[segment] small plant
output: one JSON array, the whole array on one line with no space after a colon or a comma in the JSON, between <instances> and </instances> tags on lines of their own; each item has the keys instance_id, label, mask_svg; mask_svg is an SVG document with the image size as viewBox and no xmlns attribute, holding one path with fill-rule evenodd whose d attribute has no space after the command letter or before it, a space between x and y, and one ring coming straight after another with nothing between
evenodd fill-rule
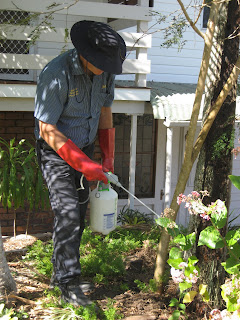
<instances>
[{"instance_id":1,"label":"small plant","mask_svg":"<svg viewBox=\"0 0 240 320\"><path fill-rule=\"evenodd\" d=\"M14 316L14 311L12 309L8 309L6 308L4 303L1 303L0 306L0 319L9 320L17 320L18 318Z\"/></svg>"},{"instance_id":2,"label":"small plant","mask_svg":"<svg viewBox=\"0 0 240 320\"><path fill-rule=\"evenodd\" d=\"M140 291L144 292L148 292L148 288L146 284L143 282L137 279L135 279L134 282L137 286Z\"/></svg>"},{"instance_id":3,"label":"small plant","mask_svg":"<svg viewBox=\"0 0 240 320\"><path fill-rule=\"evenodd\" d=\"M115 301L111 299L108 299L107 306L107 308L103 311L104 313L105 319L108 320L115 320L120 319L124 316L118 314L118 311L114 306Z\"/></svg>"},{"instance_id":4,"label":"small plant","mask_svg":"<svg viewBox=\"0 0 240 320\"><path fill-rule=\"evenodd\" d=\"M180 302L178 299L174 298L172 298L169 304L170 307L174 307L175 309L172 314L169 318L168 320L177 320L181 318L181 315L185 315L186 306L185 304Z\"/></svg>"},{"instance_id":5,"label":"small plant","mask_svg":"<svg viewBox=\"0 0 240 320\"><path fill-rule=\"evenodd\" d=\"M14 320L25 319L29 319L29 315L24 312L20 311L16 311L11 308L10 309L6 308L6 307L4 303L0 303L0 319L3 320Z\"/></svg>"},{"instance_id":6,"label":"small plant","mask_svg":"<svg viewBox=\"0 0 240 320\"><path fill-rule=\"evenodd\" d=\"M120 211L119 215L118 216L118 222L123 224L124 225L130 225L147 224L152 223L152 219L147 216L146 214L141 212L136 209L134 210L124 206Z\"/></svg>"},{"instance_id":7,"label":"small plant","mask_svg":"<svg viewBox=\"0 0 240 320\"><path fill-rule=\"evenodd\" d=\"M120 285L120 289L124 292L128 291L129 289L129 285L125 283L123 283Z\"/></svg>"},{"instance_id":8,"label":"small plant","mask_svg":"<svg viewBox=\"0 0 240 320\"><path fill-rule=\"evenodd\" d=\"M45 310L49 312L49 314L52 319L61 320L78 320L82 319L87 320L98 320L96 312L95 305L88 306L84 308L82 307L75 307L69 304L64 304L63 302L62 306L55 307L53 306Z\"/></svg>"},{"instance_id":9,"label":"small plant","mask_svg":"<svg viewBox=\"0 0 240 320\"><path fill-rule=\"evenodd\" d=\"M155 280L154 279L150 279L149 282L149 284L147 284L137 279L135 280L134 281L134 282L137 286L140 291L145 292L156 292L157 290L157 284Z\"/></svg>"}]
</instances>

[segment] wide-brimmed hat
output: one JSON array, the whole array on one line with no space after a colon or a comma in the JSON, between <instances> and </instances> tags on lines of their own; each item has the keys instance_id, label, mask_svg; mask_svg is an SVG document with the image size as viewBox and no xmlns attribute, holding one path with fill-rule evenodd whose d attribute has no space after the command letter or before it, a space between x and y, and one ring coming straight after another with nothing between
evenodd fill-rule
<instances>
[{"instance_id":1,"label":"wide-brimmed hat","mask_svg":"<svg viewBox=\"0 0 240 320\"><path fill-rule=\"evenodd\" d=\"M82 57L99 69L103 70L103 71L115 74L122 74L122 64L125 59L126 53L126 46L124 41L121 36L108 25L100 22L83 20L76 23L72 26L70 33L71 39L74 46Z\"/></svg>"}]
</instances>

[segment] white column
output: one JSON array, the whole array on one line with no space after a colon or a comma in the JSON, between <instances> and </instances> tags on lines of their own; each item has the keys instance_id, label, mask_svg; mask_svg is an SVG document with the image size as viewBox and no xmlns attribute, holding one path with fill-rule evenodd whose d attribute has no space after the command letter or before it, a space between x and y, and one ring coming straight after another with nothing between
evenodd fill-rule
<instances>
[{"instance_id":1,"label":"white column","mask_svg":"<svg viewBox=\"0 0 240 320\"><path fill-rule=\"evenodd\" d=\"M136 74L135 77L135 82L136 86L141 87L146 87L147 82L146 78L146 74ZM145 48L137 48L136 51L136 59L144 61L145 60L147 60L147 49ZM148 30L148 22L144 21L138 21L137 24L137 32L142 33L147 32ZM149 5L149 1L147 0L138 0L138 5L144 7L148 7Z\"/></svg>"},{"instance_id":2,"label":"white column","mask_svg":"<svg viewBox=\"0 0 240 320\"><path fill-rule=\"evenodd\" d=\"M164 191L165 187L164 185L165 179L165 157L166 135L166 128L163 124L163 120L157 120L157 140L156 161L155 183L154 205L154 211L158 214L160 215L163 209L163 201L162 199L164 195Z\"/></svg>"},{"instance_id":3,"label":"white column","mask_svg":"<svg viewBox=\"0 0 240 320\"><path fill-rule=\"evenodd\" d=\"M130 154L129 173L129 191L133 194L135 195L135 183L136 163L136 155L137 135L137 115L131 115L131 126L130 145ZM129 194L128 201L128 205L130 209L134 209L134 198L130 195Z\"/></svg>"},{"instance_id":4,"label":"white column","mask_svg":"<svg viewBox=\"0 0 240 320\"><path fill-rule=\"evenodd\" d=\"M166 152L166 169L165 188L165 204L164 206L165 208L170 207L171 195L171 184L172 166L172 152L173 134L173 128L167 127L167 133Z\"/></svg>"}]
</instances>

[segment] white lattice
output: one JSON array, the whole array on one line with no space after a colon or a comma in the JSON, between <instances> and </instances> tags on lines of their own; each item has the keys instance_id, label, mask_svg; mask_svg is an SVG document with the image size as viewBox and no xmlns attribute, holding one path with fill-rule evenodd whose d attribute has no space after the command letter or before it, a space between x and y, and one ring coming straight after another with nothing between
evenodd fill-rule
<instances>
[{"instance_id":1,"label":"white lattice","mask_svg":"<svg viewBox=\"0 0 240 320\"><path fill-rule=\"evenodd\" d=\"M20 40L16 40L0 39L0 53L23 54L29 54L28 41ZM19 24L23 25L24 24L28 24L28 18L29 14L28 13L24 11L3 10L1 11L0 12L0 24L15 24L15 25ZM25 75L29 74L29 70L25 69L14 69L0 68L0 73L2 78L2 75Z\"/></svg>"}]
</instances>

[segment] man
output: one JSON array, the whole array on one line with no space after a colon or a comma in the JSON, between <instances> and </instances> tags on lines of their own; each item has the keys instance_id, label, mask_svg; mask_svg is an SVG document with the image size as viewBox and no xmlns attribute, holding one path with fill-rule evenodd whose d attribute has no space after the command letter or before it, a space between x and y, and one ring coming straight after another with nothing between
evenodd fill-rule
<instances>
[{"instance_id":1,"label":"man","mask_svg":"<svg viewBox=\"0 0 240 320\"><path fill-rule=\"evenodd\" d=\"M84 293L88 288L88 284L80 281L80 274L79 249L89 197L88 181L100 180L107 184L107 179L104 172L114 170L114 146L115 132L113 128L111 106L114 96L114 75L122 73L122 64L126 55L126 45L120 35L104 23L89 21L79 21L73 25L70 33L72 42L75 48L66 52L52 60L43 70L40 75L37 87L34 115L36 119L35 133L37 141L37 153L43 175L47 183L51 205L54 215L53 237L54 249L52 260L53 264L53 273L52 282L59 287L62 293L61 297L64 301L77 305L87 305L92 303ZM102 155L102 165L91 160L97 131ZM80 188L80 177L84 175L83 185L85 189Z\"/></svg>"}]
</instances>

